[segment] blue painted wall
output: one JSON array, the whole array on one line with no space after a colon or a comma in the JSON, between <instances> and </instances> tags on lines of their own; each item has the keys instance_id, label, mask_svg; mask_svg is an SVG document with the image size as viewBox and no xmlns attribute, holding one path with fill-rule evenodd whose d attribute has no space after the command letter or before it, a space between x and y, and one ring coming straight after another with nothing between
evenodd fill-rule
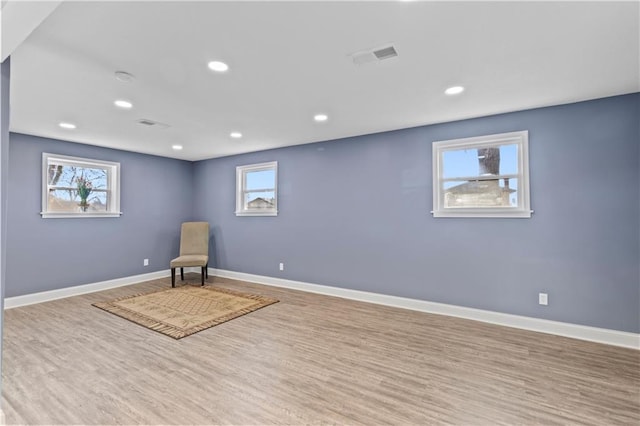
<instances>
[{"instance_id":1,"label":"blue painted wall","mask_svg":"<svg viewBox=\"0 0 640 426\"><path fill-rule=\"evenodd\" d=\"M166 269L170 259L178 253L179 224L186 220L208 220L213 228L211 267L426 300L632 332L640 332L640 93L591 101L222 158L193 163L12 133L9 150L7 261L5 288L7 297L79 285ZM431 141L529 129L532 207L536 211L532 219L435 219L431 217ZM122 163L122 217L93 219L41 219L41 152L117 161ZM279 217L235 217L235 166L274 160L279 161ZM537 292L548 292L551 303L546 308L537 304ZM142 258L151 258L151 266L142 267ZM278 271L278 262L285 262L285 271Z\"/></svg>"},{"instance_id":2,"label":"blue painted wall","mask_svg":"<svg viewBox=\"0 0 640 426\"><path fill-rule=\"evenodd\" d=\"M193 164L189 162L13 133L10 136L9 153L10 162L8 182L9 194L7 245L6 297L10 297L68 287L168 269L169 261L178 254L181 221L191 220L193 211ZM121 209L124 214L119 218L41 219L42 152L121 162ZM150 266L143 267L143 258L150 258Z\"/></svg>"},{"instance_id":3,"label":"blue painted wall","mask_svg":"<svg viewBox=\"0 0 640 426\"><path fill-rule=\"evenodd\" d=\"M203 161L194 164L195 218L209 221L213 229L214 260L209 265L217 268L439 302L631 332L640 332L639 219L640 93L591 101L467 120ZM531 199L535 215L530 219L432 219L432 175L431 143L435 141L515 131L528 130L530 141ZM235 217L235 166L275 160L279 162L279 217ZM538 306L538 292L549 293L549 307ZM285 262L285 271L278 271L278 262Z\"/></svg>"}]
</instances>

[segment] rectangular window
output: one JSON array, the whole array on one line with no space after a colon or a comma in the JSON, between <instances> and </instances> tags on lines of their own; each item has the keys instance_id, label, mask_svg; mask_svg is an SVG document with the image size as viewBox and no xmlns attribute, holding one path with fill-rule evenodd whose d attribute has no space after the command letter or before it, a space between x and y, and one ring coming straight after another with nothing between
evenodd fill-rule
<instances>
[{"instance_id":1,"label":"rectangular window","mask_svg":"<svg viewBox=\"0 0 640 426\"><path fill-rule=\"evenodd\" d=\"M41 214L43 218L98 217L120 217L119 163L73 157L43 153L42 190L42 210Z\"/></svg>"},{"instance_id":2,"label":"rectangular window","mask_svg":"<svg viewBox=\"0 0 640 426\"><path fill-rule=\"evenodd\" d=\"M433 144L433 217L508 217L527 218L531 216L529 192L528 149L528 131L435 142Z\"/></svg>"},{"instance_id":3,"label":"rectangular window","mask_svg":"<svg viewBox=\"0 0 640 426\"><path fill-rule=\"evenodd\" d=\"M277 216L277 162L270 162L258 164L242 166L236 167L236 216Z\"/></svg>"}]
</instances>

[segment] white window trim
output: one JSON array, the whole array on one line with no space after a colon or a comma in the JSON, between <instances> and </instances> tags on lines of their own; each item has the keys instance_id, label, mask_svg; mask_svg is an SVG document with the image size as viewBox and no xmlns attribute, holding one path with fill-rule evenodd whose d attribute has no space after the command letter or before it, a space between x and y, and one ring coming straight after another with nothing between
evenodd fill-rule
<instances>
[{"instance_id":1,"label":"white window trim","mask_svg":"<svg viewBox=\"0 0 640 426\"><path fill-rule=\"evenodd\" d=\"M48 219L57 218L92 218L119 217L123 214L120 210L120 163L54 154L42 152L42 193L41 216ZM55 160L58 164L79 165L91 167L92 166L106 168L110 168L108 189L109 187L113 195L110 198L110 207L109 212L47 212L48 194L48 177L47 173L49 160Z\"/></svg>"},{"instance_id":2,"label":"white window trim","mask_svg":"<svg viewBox=\"0 0 640 426\"><path fill-rule=\"evenodd\" d=\"M236 169L236 205L235 216L278 216L278 163L276 161L235 167ZM246 173L251 172L263 171L264 170L274 170L275 174L274 190L274 207L269 209L249 210L243 208L243 202L245 190L245 180ZM271 188L267 188L267 190L271 190Z\"/></svg>"},{"instance_id":3,"label":"white window trim","mask_svg":"<svg viewBox=\"0 0 640 426\"><path fill-rule=\"evenodd\" d=\"M435 218L445 217L502 218L530 218L533 212L530 208L530 190L528 144L528 131L513 132L451 140L433 142L432 146L433 168L433 209L432 213ZM441 189L441 182L443 178L442 155L445 151L462 149L466 148L473 149L493 144L494 145L518 144L518 190L519 207L466 208L444 207L444 193Z\"/></svg>"}]
</instances>

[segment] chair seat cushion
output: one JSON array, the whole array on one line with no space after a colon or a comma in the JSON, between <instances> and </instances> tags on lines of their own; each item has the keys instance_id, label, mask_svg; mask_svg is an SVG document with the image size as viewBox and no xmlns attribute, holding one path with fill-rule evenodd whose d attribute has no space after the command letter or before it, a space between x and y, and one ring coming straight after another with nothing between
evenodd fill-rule
<instances>
[{"instance_id":1,"label":"chair seat cushion","mask_svg":"<svg viewBox=\"0 0 640 426\"><path fill-rule=\"evenodd\" d=\"M181 267L204 266L208 265L208 256L204 255L183 255L171 260L170 265L171 268Z\"/></svg>"}]
</instances>

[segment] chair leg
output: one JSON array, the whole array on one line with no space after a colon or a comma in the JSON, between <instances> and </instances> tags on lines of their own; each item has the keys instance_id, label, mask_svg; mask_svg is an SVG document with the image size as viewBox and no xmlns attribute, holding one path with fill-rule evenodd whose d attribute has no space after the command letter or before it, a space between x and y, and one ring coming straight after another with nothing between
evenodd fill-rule
<instances>
[{"instance_id":1,"label":"chair leg","mask_svg":"<svg viewBox=\"0 0 640 426\"><path fill-rule=\"evenodd\" d=\"M205 275L207 279L209 278L208 275L208 265L209 264L205 265L205 274L207 275Z\"/></svg>"},{"instance_id":2,"label":"chair leg","mask_svg":"<svg viewBox=\"0 0 640 426\"><path fill-rule=\"evenodd\" d=\"M175 268L171 268L171 274L172 284L172 288L175 287L175 277L176 275Z\"/></svg>"},{"instance_id":3,"label":"chair leg","mask_svg":"<svg viewBox=\"0 0 640 426\"><path fill-rule=\"evenodd\" d=\"M201 286L204 286L205 274L205 267L203 267L205 266L201 267Z\"/></svg>"},{"instance_id":4,"label":"chair leg","mask_svg":"<svg viewBox=\"0 0 640 426\"><path fill-rule=\"evenodd\" d=\"M180 269L181 276L181 280L184 281L184 269L182 266Z\"/></svg>"}]
</instances>

